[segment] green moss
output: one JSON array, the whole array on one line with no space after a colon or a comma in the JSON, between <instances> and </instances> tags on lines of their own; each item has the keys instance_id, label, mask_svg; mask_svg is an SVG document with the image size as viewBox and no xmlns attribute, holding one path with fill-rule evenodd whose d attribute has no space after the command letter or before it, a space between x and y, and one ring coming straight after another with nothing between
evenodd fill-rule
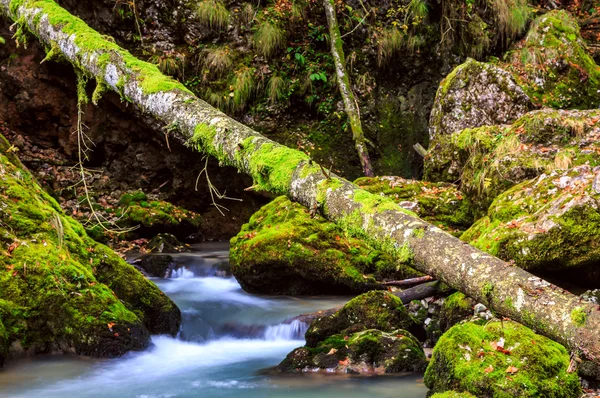
<instances>
[{"instance_id":1,"label":"green moss","mask_svg":"<svg viewBox=\"0 0 600 398\"><path fill-rule=\"evenodd\" d=\"M446 298L440 312L440 328L443 333L455 324L472 316L475 303L472 299L460 292L455 292Z\"/></svg>"},{"instance_id":2,"label":"green moss","mask_svg":"<svg viewBox=\"0 0 600 398\"><path fill-rule=\"evenodd\" d=\"M147 295L159 293L158 288L107 248L94 242L86 235L82 226L64 214L54 199L44 192L16 159L0 155L0 207L4 210L0 216L0 243L5 254L0 259L1 322L8 342L19 341L22 347L39 353L59 349L72 349L81 354L100 356L118 355L132 349L142 349L148 344L148 333L144 324L155 319L149 315L155 305L160 309L168 305L175 314L172 325L179 326L178 311L172 302L164 296L158 300ZM114 264L115 274L128 273L128 277L114 283L115 290L100 281L105 277L98 267L108 261ZM131 285L146 302L146 306L138 306L128 297L115 294L116 286ZM0 136L0 152L4 154L10 145ZM160 329L160 333L171 332Z\"/></svg>"},{"instance_id":3,"label":"green moss","mask_svg":"<svg viewBox=\"0 0 600 398\"><path fill-rule=\"evenodd\" d=\"M587 318L587 314L584 309L580 307L576 307L571 313L570 316L572 321L576 326L580 327L585 325Z\"/></svg>"},{"instance_id":4,"label":"green moss","mask_svg":"<svg viewBox=\"0 0 600 398\"><path fill-rule=\"evenodd\" d=\"M370 246L362 239L346 232L338 225L328 221L284 197L279 197L255 213L237 236L231 240L230 260L234 274L245 289L252 292L298 294L363 292L377 287L376 278L408 276L419 274L407 266L410 262L401 263L381 250Z\"/></svg>"},{"instance_id":5,"label":"green moss","mask_svg":"<svg viewBox=\"0 0 600 398\"><path fill-rule=\"evenodd\" d=\"M446 183L433 183L422 181L408 180L397 177L365 177L356 179L355 184L370 193L383 195L399 204L406 202L416 203L415 213L422 219L455 235L459 235L473 223L473 216L470 202L454 185Z\"/></svg>"},{"instance_id":6,"label":"green moss","mask_svg":"<svg viewBox=\"0 0 600 398\"><path fill-rule=\"evenodd\" d=\"M379 291L371 291L355 298L349 302L340 310L330 316L317 319L311 325L305 336L308 347L316 347L319 342L323 341L329 336L339 334L346 335L367 329L377 329L385 332L389 332L400 328L409 330L416 325L416 321L410 316L399 298L387 292Z\"/></svg>"},{"instance_id":7,"label":"green moss","mask_svg":"<svg viewBox=\"0 0 600 398\"><path fill-rule=\"evenodd\" d=\"M475 396L471 394L466 392L446 391L447 392L440 393L436 393L431 396L431 398L475 398Z\"/></svg>"},{"instance_id":8,"label":"green moss","mask_svg":"<svg viewBox=\"0 0 600 398\"><path fill-rule=\"evenodd\" d=\"M581 389L576 372L567 373L571 357L563 346L533 332L525 327L514 322L502 322L492 322L482 326L470 323L456 325L443 335L434 349L433 356L425 374L425 384L435 392L454 390L468 392L476 396L513 397L542 397L557 398L580 397ZM496 350L492 343L497 343L502 337L504 341L504 347L510 354ZM518 369L507 373L509 366Z\"/></svg>"}]
</instances>

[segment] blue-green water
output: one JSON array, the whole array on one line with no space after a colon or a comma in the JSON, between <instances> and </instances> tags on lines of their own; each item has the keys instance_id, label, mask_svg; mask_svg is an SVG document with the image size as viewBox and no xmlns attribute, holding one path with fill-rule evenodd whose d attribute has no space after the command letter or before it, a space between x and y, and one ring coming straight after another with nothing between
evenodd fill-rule
<instances>
[{"instance_id":1,"label":"blue-green water","mask_svg":"<svg viewBox=\"0 0 600 398\"><path fill-rule=\"evenodd\" d=\"M321 374L310 374L279 376L261 374L261 370L278 364L292 348L303 345L302 335L307 326L298 322L281 323L293 316L343 304L348 298L303 298L254 296L245 293L234 279L211 276L211 266L227 257L227 248L223 246L206 246L199 253L183 255L179 259L186 266L169 279L155 279L156 284L179 305L183 314L183 325L179 337L155 336L149 349L120 358L108 360L89 359L72 356L47 356L10 362L0 373L0 397L29 398L117 398L266 397L388 397L421 398L427 395L419 374L381 377L356 377Z\"/></svg>"}]
</instances>

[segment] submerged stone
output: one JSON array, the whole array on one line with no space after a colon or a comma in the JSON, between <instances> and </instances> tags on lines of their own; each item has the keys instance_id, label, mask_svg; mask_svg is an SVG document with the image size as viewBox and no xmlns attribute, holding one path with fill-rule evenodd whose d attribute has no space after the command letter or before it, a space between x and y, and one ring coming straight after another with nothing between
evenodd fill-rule
<instances>
[{"instance_id":1,"label":"submerged stone","mask_svg":"<svg viewBox=\"0 0 600 398\"><path fill-rule=\"evenodd\" d=\"M579 397L581 393L581 386L576 372L567 372L570 362L570 355L563 346L544 337L517 323L510 321L496 321L481 325L470 322L454 326L441 337L433 352L433 356L425 373L425 383L434 393L452 390L467 392L480 397L537 397L562 398Z\"/></svg>"},{"instance_id":2,"label":"submerged stone","mask_svg":"<svg viewBox=\"0 0 600 398\"><path fill-rule=\"evenodd\" d=\"M558 270L589 266L600 261L600 190L597 183L600 179L600 166L592 167L586 165L575 167L563 172L555 171L517 185L496 198L490 207L487 216L477 221L469 230L464 233L461 239L482 250L506 260L512 260L521 268L535 270Z\"/></svg>"},{"instance_id":3,"label":"submerged stone","mask_svg":"<svg viewBox=\"0 0 600 398\"><path fill-rule=\"evenodd\" d=\"M313 215L304 207L282 196L276 199L256 212L242 229L237 236L231 239L230 260L232 273L245 290L252 293L279 294L341 294L360 293L375 289L383 289L377 282L387 278L400 279L421 275L410 267L411 257L408 250L402 258L372 247L364 239L356 238L337 224L326 220L318 214Z\"/></svg>"}]
</instances>

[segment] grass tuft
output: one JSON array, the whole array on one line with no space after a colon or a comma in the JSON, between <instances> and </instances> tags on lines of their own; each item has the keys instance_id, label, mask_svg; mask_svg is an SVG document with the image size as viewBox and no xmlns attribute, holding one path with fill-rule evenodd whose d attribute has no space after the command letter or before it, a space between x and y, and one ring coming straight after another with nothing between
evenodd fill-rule
<instances>
[{"instance_id":1,"label":"grass tuft","mask_svg":"<svg viewBox=\"0 0 600 398\"><path fill-rule=\"evenodd\" d=\"M235 72L234 78L232 86L233 90L233 99L232 110L237 111L244 109L255 90L255 72L254 68L245 67Z\"/></svg>"},{"instance_id":2,"label":"grass tuft","mask_svg":"<svg viewBox=\"0 0 600 398\"><path fill-rule=\"evenodd\" d=\"M527 0L492 0L491 5L499 25L500 31L504 38L508 40L514 39L523 32L531 16L531 10L527 3Z\"/></svg>"},{"instance_id":3,"label":"grass tuft","mask_svg":"<svg viewBox=\"0 0 600 398\"><path fill-rule=\"evenodd\" d=\"M285 100L288 87L288 85L285 79L277 75L273 75L268 82L268 86L267 90L268 94L269 102L272 105L278 102Z\"/></svg>"},{"instance_id":4,"label":"grass tuft","mask_svg":"<svg viewBox=\"0 0 600 398\"><path fill-rule=\"evenodd\" d=\"M233 58L231 52L229 48L212 48L205 51L206 56L204 62L204 67L216 75L219 76L230 69L233 64Z\"/></svg>"},{"instance_id":5,"label":"grass tuft","mask_svg":"<svg viewBox=\"0 0 600 398\"><path fill-rule=\"evenodd\" d=\"M390 61L392 56L401 49L404 40L404 36L402 32L396 27L384 29L381 33L379 37L378 44L378 65L381 66L386 65Z\"/></svg>"},{"instance_id":6,"label":"grass tuft","mask_svg":"<svg viewBox=\"0 0 600 398\"><path fill-rule=\"evenodd\" d=\"M284 47L285 41L285 31L275 24L269 21L262 21L255 32L254 39L254 45L260 54L268 58L275 54Z\"/></svg>"},{"instance_id":7,"label":"grass tuft","mask_svg":"<svg viewBox=\"0 0 600 398\"><path fill-rule=\"evenodd\" d=\"M202 0L197 7L197 14L199 19L202 24L212 29L218 30L220 31L226 29L228 25L230 14L221 0Z\"/></svg>"}]
</instances>

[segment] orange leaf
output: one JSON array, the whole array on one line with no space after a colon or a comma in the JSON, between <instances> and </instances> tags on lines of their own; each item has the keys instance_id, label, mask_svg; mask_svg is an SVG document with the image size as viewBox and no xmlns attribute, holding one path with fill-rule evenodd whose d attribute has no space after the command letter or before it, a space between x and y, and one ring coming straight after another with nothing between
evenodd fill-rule
<instances>
[{"instance_id":1,"label":"orange leaf","mask_svg":"<svg viewBox=\"0 0 600 398\"><path fill-rule=\"evenodd\" d=\"M507 373L514 374L517 372L518 372L519 369L513 366L508 366L508 367L505 372Z\"/></svg>"},{"instance_id":2,"label":"orange leaf","mask_svg":"<svg viewBox=\"0 0 600 398\"><path fill-rule=\"evenodd\" d=\"M343 366L345 366L349 365L349 360L347 357L345 360L341 361L339 361L339 364Z\"/></svg>"},{"instance_id":3,"label":"orange leaf","mask_svg":"<svg viewBox=\"0 0 600 398\"><path fill-rule=\"evenodd\" d=\"M484 371L486 374L491 373L494 369L492 365L491 365L487 367Z\"/></svg>"}]
</instances>

